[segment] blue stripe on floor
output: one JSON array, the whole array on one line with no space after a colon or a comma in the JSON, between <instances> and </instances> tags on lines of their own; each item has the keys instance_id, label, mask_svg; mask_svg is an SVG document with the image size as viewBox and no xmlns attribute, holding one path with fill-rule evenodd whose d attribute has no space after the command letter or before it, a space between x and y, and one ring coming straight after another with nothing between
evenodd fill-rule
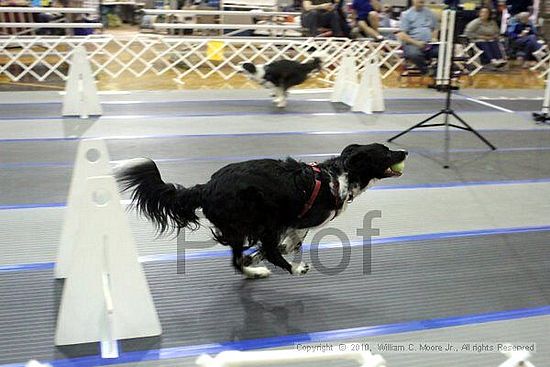
<instances>
[{"instance_id":1,"label":"blue stripe on floor","mask_svg":"<svg viewBox=\"0 0 550 367\"><path fill-rule=\"evenodd\" d=\"M368 243L362 240L350 241L350 246L353 247L363 246L369 243L374 246L378 245L393 244L408 242L437 240L442 239L509 234L550 231L550 226L527 226L525 227L512 227L472 230L440 232L411 235L388 237L373 237ZM0 273L41 270L46 270L53 269L55 263L51 262L43 262L39 263L34 263L7 265L0 265ZM203 250L191 251L179 256L185 256L185 260L201 260L222 257L227 257L231 255L231 250L227 249L221 249L217 250ZM155 255L140 256L138 260L142 263L147 263L169 261L174 261L178 259L178 254L159 254ZM323 243L318 246L319 249L341 248L343 243ZM304 244L301 249L308 252L311 248L311 244Z\"/></svg>"},{"instance_id":2,"label":"blue stripe on floor","mask_svg":"<svg viewBox=\"0 0 550 367\"><path fill-rule=\"evenodd\" d=\"M464 315L422 320L416 320L398 323L315 332L229 342L214 343L128 352L122 352L119 358L113 359L103 359L98 355L48 361L53 367L87 367L170 359L196 357L202 354L214 355L224 351L231 350L247 351L270 348L290 347L299 343L311 343L345 341L357 340L362 338L446 328L451 327L483 324L491 322L514 320L540 316L550 315L550 306L539 306L539 307L505 310L485 313ZM24 367L25 363L0 365L0 367Z\"/></svg>"},{"instance_id":3,"label":"blue stripe on floor","mask_svg":"<svg viewBox=\"0 0 550 367\"><path fill-rule=\"evenodd\" d=\"M444 188L478 186L495 185L493 186L510 185L535 184L540 183L550 183L550 178L534 178L536 179L512 180L482 181L470 181L464 182L460 181L456 182L426 183L403 185L397 185L375 186L368 190L408 190L421 189ZM66 206L66 202L56 202L52 203L39 203L17 204L10 204L0 205L0 210L9 210L28 209L43 208L62 207Z\"/></svg>"}]
</instances>

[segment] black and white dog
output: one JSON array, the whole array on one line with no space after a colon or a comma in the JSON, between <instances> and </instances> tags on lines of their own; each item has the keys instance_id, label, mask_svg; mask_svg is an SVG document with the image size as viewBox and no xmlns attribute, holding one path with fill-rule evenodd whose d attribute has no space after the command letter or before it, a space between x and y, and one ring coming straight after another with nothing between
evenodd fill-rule
<instances>
[{"instance_id":1,"label":"black and white dog","mask_svg":"<svg viewBox=\"0 0 550 367\"><path fill-rule=\"evenodd\" d=\"M315 70L321 71L322 65L322 56L314 56L312 60L305 63L301 63L297 61L289 60L278 60L266 65L255 65L251 63L241 63L242 70L248 77L264 86L273 90L274 102L278 107L284 108L287 103L288 89L292 87L303 83L308 78L309 74Z\"/></svg>"},{"instance_id":2,"label":"black and white dog","mask_svg":"<svg viewBox=\"0 0 550 367\"><path fill-rule=\"evenodd\" d=\"M300 250L308 229L320 226L339 215L351 201L376 180L401 175L400 171L395 171L390 167L405 160L407 151L393 151L381 144L360 145L354 144L346 147L340 155L315 165L309 165L290 158L284 160L262 159L230 164L215 172L207 183L187 188L174 184L164 182L155 163L149 159L133 160L118 170L117 177L124 191L132 190L132 199L140 212L153 222L161 233L186 228L195 229L200 225L196 210L202 207L204 216L213 224L214 238L220 243L232 248L232 264L240 272L251 278L266 277L271 273L264 267L251 267L252 259L243 256L243 251L257 245L264 259L294 275L305 274L309 269L309 265L302 262L291 264L282 255Z\"/></svg>"}]
</instances>

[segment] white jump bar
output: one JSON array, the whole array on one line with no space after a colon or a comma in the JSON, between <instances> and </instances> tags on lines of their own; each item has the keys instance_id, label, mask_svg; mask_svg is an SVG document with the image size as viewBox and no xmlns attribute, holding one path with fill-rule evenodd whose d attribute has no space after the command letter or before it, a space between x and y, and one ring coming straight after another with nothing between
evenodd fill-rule
<instances>
[{"instance_id":1,"label":"white jump bar","mask_svg":"<svg viewBox=\"0 0 550 367\"><path fill-rule=\"evenodd\" d=\"M252 366L256 367L266 365L281 365L290 363L294 364L298 362L312 362L330 360L350 360L356 362L362 367L385 367L385 360L379 355L373 355L368 351L342 351L310 352L295 350L275 350L271 351L251 351L247 352L235 351L225 351L220 353L214 358L204 354L197 359L196 364L202 367L229 367Z\"/></svg>"},{"instance_id":2,"label":"white jump bar","mask_svg":"<svg viewBox=\"0 0 550 367\"><path fill-rule=\"evenodd\" d=\"M32 29L47 28L65 29L76 28L100 28L104 27L102 23L25 23L11 22L9 23L0 23L0 27L5 28L34 28Z\"/></svg>"},{"instance_id":3,"label":"white jump bar","mask_svg":"<svg viewBox=\"0 0 550 367\"><path fill-rule=\"evenodd\" d=\"M97 9L93 8L71 8L37 7L0 7L0 13L61 13L67 13L65 14L72 13L80 14L89 13L97 13Z\"/></svg>"}]
</instances>

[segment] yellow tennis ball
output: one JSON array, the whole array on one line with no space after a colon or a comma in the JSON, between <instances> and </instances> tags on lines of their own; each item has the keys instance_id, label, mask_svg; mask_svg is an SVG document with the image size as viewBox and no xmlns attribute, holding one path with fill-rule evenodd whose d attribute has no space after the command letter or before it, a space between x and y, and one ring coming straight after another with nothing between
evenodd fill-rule
<instances>
[{"instance_id":1,"label":"yellow tennis ball","mask_svg":"<svg viewBox=\"0 0 550 367\"><path fill-rule=\"evenodd\" d=\"M395 172L397 172L402 173L404 169L404 161L401 162L393 165L392 164L391 169Z\"/></svg>"}]
</instances>

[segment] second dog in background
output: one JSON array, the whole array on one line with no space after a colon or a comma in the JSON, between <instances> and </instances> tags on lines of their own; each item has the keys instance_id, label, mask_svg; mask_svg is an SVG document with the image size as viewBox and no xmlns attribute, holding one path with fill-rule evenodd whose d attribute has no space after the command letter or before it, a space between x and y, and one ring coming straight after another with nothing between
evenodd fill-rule
<instances>
[{"instance_id":1,"label":"second dog in background","mask_svg":"<svg viewBox=\"0 0 550 367\"><path fill-rule=\"evenodd\" d=\"M247 62L241 64L242 72L246 73L249 78L268 88L273 89L274 102L278 107L282 108L286 107L287 103L288 89L292 87L303 83L314 70L321 71L323 61L321 57L315 56L311 61L303 63L291 60L280 60L264 65L257 65Z\"/></svg>"}]
</instances>

